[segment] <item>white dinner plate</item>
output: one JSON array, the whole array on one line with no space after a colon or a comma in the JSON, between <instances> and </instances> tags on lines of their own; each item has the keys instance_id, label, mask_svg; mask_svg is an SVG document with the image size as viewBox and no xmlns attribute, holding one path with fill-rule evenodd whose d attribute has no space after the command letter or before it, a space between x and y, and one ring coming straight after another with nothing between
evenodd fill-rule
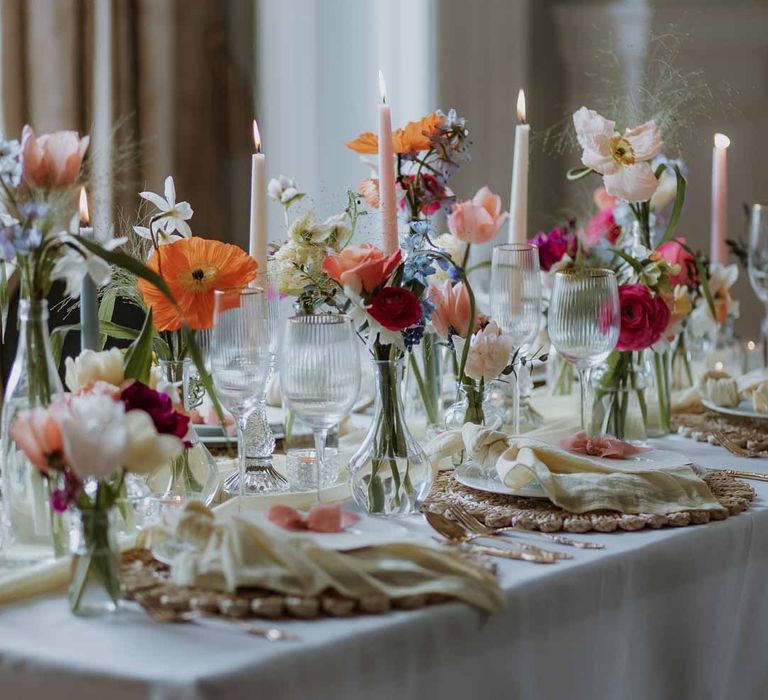
<instances>
[{"instance_id":1,"label":"white dinner plate","mask_svg":"<svg viewBox=\"0 0 768 700\"><path fill-rule=\"evenodd\" d=\"M412 537L407 529L390 518L379 518L371 516L361 516L359 520L340 533L323 533L299 530L295 531L282 528L269 521L266 512L250 512L242 516L266 530L277 532L283 535L302 537L310 540L324 548L340 551L398 542L408 542Z\"/></svg>"},{"instance_id":2,"label":"white dinner plate","mask_svg":"<svg viewBox=\"0 0 768 700\"><path fill-rule=\"evenodd\" d=\"M726 407L717 405L708 400L704 399L701 403L708 409L722 414L761 420L768 420L768 413L759 413L753 410L751 402L747 401L743 401L736 407Z\"/></svg>"},{"instance_id":3,"label":"white dinner plate","mask_svg":"<svg viewBox=\"0 0 768 700\"><path fill-rule=\"evenodd\" d=\"M505 485L501 480L495 468L488 469L468 461L455 469L454 474L457 481L463 485L478 490L493 493L526 497L547 498L546 494L537 481L533 480L520 489L513 489ZM678 452L654 449L632 455L625 459L603 459L602 462L619 470L625 467L668 468L687 465L691 463L690 459Z\"/></svg>"}]
</instances>

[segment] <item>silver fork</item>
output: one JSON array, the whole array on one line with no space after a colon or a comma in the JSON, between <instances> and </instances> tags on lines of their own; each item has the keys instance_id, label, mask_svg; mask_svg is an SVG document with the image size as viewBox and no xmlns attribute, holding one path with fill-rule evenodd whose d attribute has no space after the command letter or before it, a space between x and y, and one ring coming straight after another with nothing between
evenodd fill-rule
<instances>
[{"instance_id":1,"label":"silver fork","mask_svg":"<svg viewBox=\"0 0 768 700\"><path fill-rule=\"evenodd\" d=\"M479 520L462 506L450 504L451 511L462 524L473 533L490 537L513 532L540 536L558 544L584 549L605 549L604 545L600 543L575 540L565 536L513 527L490 528Z\"/></svg>"}]
</instances>

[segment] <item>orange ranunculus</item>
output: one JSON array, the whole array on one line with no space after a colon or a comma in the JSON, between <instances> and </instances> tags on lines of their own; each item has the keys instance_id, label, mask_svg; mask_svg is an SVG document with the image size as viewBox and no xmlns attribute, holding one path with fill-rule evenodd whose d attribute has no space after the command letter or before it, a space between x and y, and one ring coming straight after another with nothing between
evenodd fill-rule
<instances>
[{"instance_id":1,"label":"orange ranunculus","mask_svg":"<svg viewBox=\"0 0 768 700\"><path fill-rule=\"evenodd\" d=\"M432 113L418 121L409 123L403 128L395 130L392 135L394 152L399 154L427 150L431 144L430 137L436 134L443 122L443 117L436 113ZM378 136L372 132L364 132L355 139L347 143L347 147L361 154L378 154Z\"/></svg>"},{"instance_id":2,"label":"orange ranunculus","mask_svg":"<svg viewBox=\"0 0 768 700\"><path fill-rule=\"evenodd\" d=\"M158 331L179 330L185 322L196 331L212 327L215 290L244 288L256 278L258 263L237 246L214 240L193 237L189 239L182 239L163 246L154 252L146 264L153 270L161 274L178 304L174 306L155 285L142 279L137 282L146 303L153 310L153 321Z\"/></svg>"},{"instance_id":3,"label":"orange ranunculus","mask_svg":"<svg viewBox=\"0 0 768 700\"><path fill-rule=\"evenodd\" d=\"M379 287L388 279L400 262L401 258L400 250L389 256L378 248L368 243L347 246L341 253L326 256L321 267L326 274L341 285L349 285L359 293L369 294Z\"/></svg>"}]
</instances>

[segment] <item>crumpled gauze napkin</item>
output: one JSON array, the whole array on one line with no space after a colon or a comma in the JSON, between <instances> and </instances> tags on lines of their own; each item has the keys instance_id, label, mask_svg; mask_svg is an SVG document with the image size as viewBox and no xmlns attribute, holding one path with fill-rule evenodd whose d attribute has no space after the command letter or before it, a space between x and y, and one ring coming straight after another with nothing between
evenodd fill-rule
<instances>
[{"instance_id":1,"label":"crumpled gauze napkin","mask_svg":"<svg viewBox=\"0 0 768 700\"><path fill-rule=\"evenodd\" d=\"M174 558L171 568L172 581L181 585L231 591L243 587L257 587L289 595L315 596L331 588L344 596L355 599L384 595L390 599L417 594L444 594L491 612L500 610L504 604L503 594L492 572L450 552L407 542L379 545L343 552L323 548L305 536L268 532L247 519L234 515L215 517L213 513L200 504L187 508L176 523L175 538L194 546Z\"/></svg>"},{"instance_id":2,"label":"crumpled gauze napkin","mask_svg":"<svg viewBox=\"0 0 768 700\"><path fill-rule=\"evenodd\" d=\"M654 469L631 461L620 467L609 465L601 460L571 453L546 443L526 437L514 437L473 424L466 424L461 431L465 448L470 457L487 468L495 468L505 485L517 489L536 479L553 503L573 513L580 513L601 509L608 509L626 513L665 514L689 509L722 510L723 506L715 499L705 482L688 466Z\"/></svg>"}]
</instances>

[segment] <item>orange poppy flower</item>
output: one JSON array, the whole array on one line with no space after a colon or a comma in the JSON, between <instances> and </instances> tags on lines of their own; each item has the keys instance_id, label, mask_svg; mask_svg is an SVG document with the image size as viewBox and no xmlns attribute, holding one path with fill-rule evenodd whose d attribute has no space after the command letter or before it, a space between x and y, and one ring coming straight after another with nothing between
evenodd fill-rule
<instances>
[{"instance_id":1,"label":"orange poppy flower","mask_svg":"<svg viewBox=\"0 0 768 700\"><path fill-rule=\"evenodd\" d=\"M179 330L185 322L196 331L212 327L214 304L214 293L216 289L244 288L256 277L258 263L237 246L214 240L193 237L165 245L156 250L147 262L148 267L156 272L161 273L178 305L174 306L154 284L139 278L138 286L148 306L152 309L154 323L158 331Z\"/></svg>"},{"instance_id":2,"label":"orange poppy flower","mask_svg":"<svg viewBox=\"0 0 768 700\"><path fill-rule=\"evenodd\" d=\"M443 122L443 117L433 112L417 122L410 122L403 128L399 128L392 133L394 152L399 154L427 150L431 144L430 137L436 134ZM372 132L364 132L355 139L347 143L347 147L361 154L376 154L378 150L378 136Z\"/></svg>"}]
</instances>

